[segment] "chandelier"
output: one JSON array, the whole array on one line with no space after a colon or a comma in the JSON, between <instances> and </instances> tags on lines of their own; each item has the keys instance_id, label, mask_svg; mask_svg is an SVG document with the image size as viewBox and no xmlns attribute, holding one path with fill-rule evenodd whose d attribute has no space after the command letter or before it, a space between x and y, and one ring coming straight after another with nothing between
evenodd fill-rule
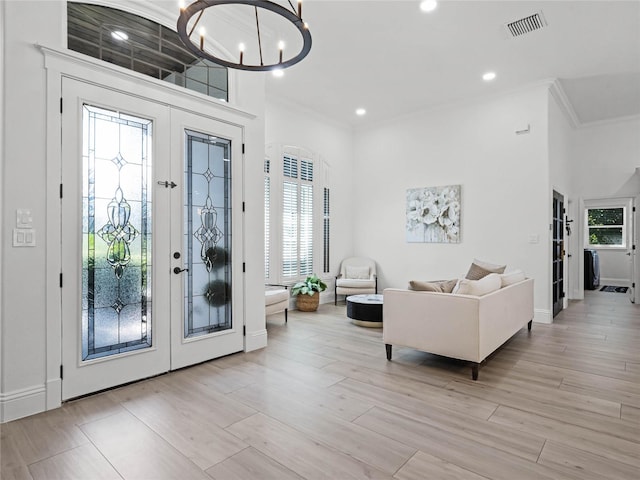
<instances>
[{"instance_id":1,"label":"chandelier","mask_svg":"<svg viewBox=\"0 0 640 480\"><path fill-rule=\"evenodd\" d=\"M197 0L181 9L177 24L177 32L185 47L194 54L199 57L229 68L250 71L267 71L287 68L299 62L306 57L311 48L312 40L307 24L302 20L302 0L298 0L297 8L288 0L290 9L272 1L264 0ZM255 30L257 42L249 47L254 53L255 62L245 62L246 43L242 42L238 46L238 55L237 60L227 60L211 53L205 49L206 43L205 31L202 26L199 30L199 37L196 44L191 38L203 15L205 10L227 5L241 5L253 7L255 18ZM271 58L275 58L275 47L266 46L264 52L261 29L261 17L267 12L271 12L293 25L301 37L301 47L298 53L294 56L285 55L285 45L281 40L277 45L277 61L265 62L264 58L268 52Z\"/></svg>"}]
</instances>

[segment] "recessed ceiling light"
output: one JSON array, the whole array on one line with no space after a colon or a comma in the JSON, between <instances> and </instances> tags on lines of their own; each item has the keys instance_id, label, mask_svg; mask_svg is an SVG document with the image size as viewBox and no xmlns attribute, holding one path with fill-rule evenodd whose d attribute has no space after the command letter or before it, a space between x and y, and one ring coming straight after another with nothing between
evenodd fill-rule
<instances>
[{"instance_id":1,"label":"recessed ceiling light","mask_svg":"<svg viewBox=\"0 0 640 480\"><path fill-rule=\"evenodd\" d=\"M496 77L496 73L494 72L488 72L484 74L483 74L482 78L484 79L482 80L489 81L494 80Z\"/></svg>"},{"instance_id":2,"label":"recessed ceiling light","mask_svg":"<svg viewBox=\"0 0 640 480\"><path fill-rule=\"evenodd\" d=\"M357 108L355 112L357 116L362 116L366 114L366 110L363 108Z\"/></svg>"},{"instance_id":3,"label":"recessed ceiling light","mask_svg":"<svg viewBox=\"0 0 640 480\"><path fill-rule=\"evenodd\" d=\"M420 3L420 9L425 12L430 12L436 9L437 5L437 1L435 0L425 0Z\"/></svg>"},{"instance_id":4,"label":"recessed ceiling light","mask_svg":"<svg viewBox=\"0 0 640 480\"><path fill-rule=\"evenodd\" d=\"M272 75L275 77L283 77L284 75L284 70L279 68L277 69L272 70Z\"/></svg>"},{"instance_id":5,"label":"recessed ceiling light","mask_svg":"<svg viewBox=\"0 0 640 480\"><path fill-rule=\"evenodd\" d=\"M129 38L127 34L121 31L113 31L112 33L111 31L111 36L115 39L121 41L125 41Z\"/></svg>"}]
</instances>

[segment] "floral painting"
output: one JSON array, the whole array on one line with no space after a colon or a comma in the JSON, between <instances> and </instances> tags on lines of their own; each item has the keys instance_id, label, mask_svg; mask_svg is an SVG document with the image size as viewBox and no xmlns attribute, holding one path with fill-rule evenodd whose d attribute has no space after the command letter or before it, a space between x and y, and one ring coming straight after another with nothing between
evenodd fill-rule
<instances>
[{"instance_id":1,"label":"floral painting","mask_svg":"<svg viewBox=\"0 0 640 480\"><path fill-rule=\"evenodd\" d=\"M406 242L421 243L460 243L460 197L461 185L452 185L450 186L430 187L407 190L406 215Z\"/></svg>"}]
</instances>

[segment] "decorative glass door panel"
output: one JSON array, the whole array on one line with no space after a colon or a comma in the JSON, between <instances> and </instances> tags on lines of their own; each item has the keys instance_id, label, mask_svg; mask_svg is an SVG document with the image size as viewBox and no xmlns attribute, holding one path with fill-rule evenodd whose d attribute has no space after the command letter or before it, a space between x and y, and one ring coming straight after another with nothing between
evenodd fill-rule
<instances>
[{"instance_id":1,"label":"decorative glass door panel","mask_svg":"<svg viewBox=\"0 0 640 480\"><path fill-rule=\"evenodd\" d=\"M232 188L232 179L242 180L242 128L106 88L63 77L62 154L62 181L65 193L61 200L63 286L62 290L62 400L69 399L239 351L243 349L242 269L242 213L242 188Z\"/></svg>"},{"instance_id":2,"label":"decorative glass door panel","mask_svg":"<svg viewBox=\"0 0 640 480\"><path fill-rule=\"evenodd\" d=\"M171 301L171 370L243 350L244 341L243 333L244 313L242 298L243 270L242 234L243 230L242 197L242 131L240 127L183 111L172 110L172 177L179 183L171 194L171 223L182 228L172 228L171 235L172 266ZM232 182L239 186L232 189Z\"/></svg>"},{"instance_id":3,"label":"decorative glass door panel","mask_svg":"<svg viewBox=\"0 0 640 480\"><path fill-rule=\"evenodd\" d=\"M62 116L62 179L64 194L61 200L63 286L62 291L62 399L68 399L168 371L170 367L170 288L171 284L170 233L170 190L162 185L170 174L170 107L79 81L62 77L62 94L65 107Z\"/></svg>"},{"instance_id":4,"label":"decorative glass door panel","mask_svg":"<svg viewBox=\"0 0 640 480\"><path fill-rule=\"evenodd\" d=\"M185 272L184 323L184 339L230 329L232 325L231 284L231 144L228 140L192 131L186 129L185 134L186 139L184 193L185 198L184 213L186 224L184 239L184 249L188 271Z\"/></svg>"},{"instance_id":5,"label":"decorative glass door panel","mask_svg":"<svg viewBox=\"0 0 640 480\"><path fill-rule=\"evenodd\" d=\"M152 253L151 229L152 205L151 171L152 167L152 120L84 104L82 110L83 132L82 161L83 178L82 289L82 361L152 347L151 297Z\"/></svg>"}]
</instances>

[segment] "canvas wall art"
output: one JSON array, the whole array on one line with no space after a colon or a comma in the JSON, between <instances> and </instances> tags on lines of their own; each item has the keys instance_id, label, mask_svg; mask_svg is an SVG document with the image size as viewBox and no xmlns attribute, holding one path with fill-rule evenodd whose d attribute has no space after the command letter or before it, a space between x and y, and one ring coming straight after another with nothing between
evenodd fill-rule
<instances>
[{"instance_id":1,"label":"canvas wall art","mask_svg":"<svg viewBox=\"0 0 640 480\"><path fill-rule=\"evenodd\" d=\"M406 195L406 241L413 243L460 243L460 222L461 204L460 199L461 185L450 185L449 186L429 187L413 189L408 189Z\"/></svg>"}]
</instances>

